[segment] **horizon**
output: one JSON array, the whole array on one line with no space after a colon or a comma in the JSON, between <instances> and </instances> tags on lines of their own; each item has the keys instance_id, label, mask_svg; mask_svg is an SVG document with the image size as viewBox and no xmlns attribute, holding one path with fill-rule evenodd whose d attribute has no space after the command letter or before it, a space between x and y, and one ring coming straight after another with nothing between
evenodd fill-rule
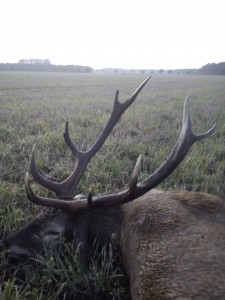
<instances>
[{"instance_id":1,"label":"horizon","mask_svg":"<svg viewBox=\"0 0 225 300\"><path fill-rule=\"evenodd\" d=\"M177 69L175 68L167 69L163 68L159 69L149 68L128 68L114 67L110 67L96 68L96 69L91 66L86 65L81 65L73 64L75 65L69 64L70 65L60 64L53 64L51 61L51 59L48 59L50 61L50 65L61 66L73 66L88 67L92 68L94 71L101 70L105 70L103 69L110 70L115 70L113 69L122 70L137 70L135 71L142 70L148 70L157 71L162 70L166 71L173 70L195 70L200 69L204 66L202 66L198 68L181 68ZM14 63L6 62L0 62L0 64L19 64L19 61ZM26 60L35 59L45 60L47 59L34 58L22 58ZM206 65L210 64L214 64L225 63L221 61L221 62L216 63L212 62L207 63ZM25 63L23 64L27 64L34 65L39 63Z\"/></svg>"},{"instance_id":2,"label":"horizon","mask_svg":"<svg viewBox=\"0 0 225 300\"><path fill-rule=\"evenodd\" d=\"M75 2L71 0L46 1L42 0L36 2L29 0L2 0L0 25L2 29L1 44L0 63L16 63L21 59L37 58L50 59L52 64L59 65L74 65L89 66L94 69L111 68L132 69L197 69L209 63L217 63L225 61L224 55L225 51L225 42L223 38L223 32L225 27L224 8L223 0L205 1L201 0L197 1L161 0L151 2L147 0L131 1L126 0L122 1L107 2L102 0L79 0Z\"/></svg>"}]
</instances>

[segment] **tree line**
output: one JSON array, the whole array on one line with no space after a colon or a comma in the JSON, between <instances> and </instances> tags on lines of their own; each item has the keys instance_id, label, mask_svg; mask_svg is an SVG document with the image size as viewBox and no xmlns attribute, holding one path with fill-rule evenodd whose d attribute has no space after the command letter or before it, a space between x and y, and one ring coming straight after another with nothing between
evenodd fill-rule
<instances>
[{"instance_id":1,"label":"tree line","mask_svg":"<svg viewBox=\"0 0 225 300\"><path fill-rule=\"evenodd\" d=\"M204 66L200 69L199 68L199 73L205 75L225 75L225 62L221 62L217 64L215 63L208 64Z\"/></svg>"},{"instance_id":2,"label":"tree line","mask_svg":"<svg viewBox=\"0 0 225 300\"><path fill-rule=\"evenodd\" d=\"M31 59L27 60L21 60L17 63L0 63L0 71L17 71L38 72L62 72L81 73L89 73L93 71L94 70L90 67L86 66L74 65L55 65L51 64L49 60L40 60Z\"/></svg>"},{"instance_id":3,"label":"tree line","mask_svg":"<svg viewBox=\"0 0 225 300\"><path fill-rule=\"evenodd\" d=\"M57 65L51 64L49 59L22 59L17 63L0 63L0 71L17 71L40 72L62 72L85 73L90 73L94 71L91 67L87 66L73 65ZM190 75L225 75L225 62L221 62L217 64L215 63L208 64L198 69L190 69L162 70L164 69L158 70L147 69L139 70L134 70L107 68L103 69L95 70L95 72L100 73L116 73L131 74L129 73L136 74L162 74L183 75L181 74Z\"/></svg>"}]
</instances>

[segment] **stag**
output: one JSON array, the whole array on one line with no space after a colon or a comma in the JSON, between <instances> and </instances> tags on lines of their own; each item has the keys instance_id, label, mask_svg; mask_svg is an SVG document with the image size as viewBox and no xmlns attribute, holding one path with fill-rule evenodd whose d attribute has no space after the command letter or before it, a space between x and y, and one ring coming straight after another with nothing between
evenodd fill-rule
<instances>
[{"instance_id":1,"label":"stag","mask_svg":"<svg viewBox=\"0 0 225 300\"><path fill-rule=\"evenodd\" d=\"M117 235L125 269L130 281L131 299L224 299L225 291L225 253L224 249L225 233L225 213L223 201L218 197L203 193L180 191L163 191L154 189L176 169L194 143L207 137L213 132L215 125L206 133L198 135L193 132L188 110L189 101L187 96L184 104L182 129L178 140L165 162L152 174L139 183L138 178L142 157L138 158L128 187L120 191L99 195L94 195L90 192L84 197L74 197L78 184L89 162L99 150L124 112L134 101L148 81L150 77L142 83L128 100L122 103L118 100L120 92L116 92L113 109L110 118L93 146L85 152L80 151L74 144L70 138L68 122L65 127L64 140L76 158L76 164L72 173L64 182L54 182L45 177L42 172L37 169L35 161L35 146L32 150L29 171L25 177L25 184L27 196L31 202L48 208L32 221L19 231L3 239L0 243L1 249L8 249L8 257L13 260L21 258L33 257L44 248L57 244L61 237L69 236L77 248L84 263L88 262L88 247L97 237L102 246L111 240L113 233ZM49 198L36 195L31 186L31 175L35 182L52 191L56 194L56 198Z\"/></svg>"}]
</instances>

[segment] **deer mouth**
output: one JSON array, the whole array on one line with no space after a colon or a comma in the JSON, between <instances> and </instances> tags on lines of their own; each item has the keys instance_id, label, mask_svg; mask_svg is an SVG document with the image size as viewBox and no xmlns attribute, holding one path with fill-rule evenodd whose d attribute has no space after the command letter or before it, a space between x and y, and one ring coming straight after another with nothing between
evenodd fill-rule
<instances>
[{"instance_id":1,"label":"deer mouth","mask_svg":"<svg viewBox=\"0 0 225 300\"><path fill-rule=\"evenodd\" d=\"M17 264L23 261L34 257L34 251L33 251L29 249L24 249L17 246L15 247L13 247L6 252L6 256L9 263L13 264Z\"/></svg>"},{"instance_id":2,"label":"deer mouth","mask_svg":"<svg viewBox=\"0 0 225 300\"><path fill-rule=\"evenodd\" d=\"M8 262L11 264L17 264L27 259L28 257L29 256L14 253L10 253L10 251L7 255Z\"/></svg>"}]
</instances>

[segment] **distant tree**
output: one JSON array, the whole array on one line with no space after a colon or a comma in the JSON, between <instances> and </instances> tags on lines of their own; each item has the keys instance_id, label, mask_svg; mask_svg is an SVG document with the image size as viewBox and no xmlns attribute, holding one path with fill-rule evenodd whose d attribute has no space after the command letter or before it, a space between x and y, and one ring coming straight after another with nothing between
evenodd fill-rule
<instances>
[{"instance_id":1,"label":"distant tree","mask_svg":"<svg viewBox=\"0 0 225 300\"><path fill-rule=\"evenodd\" d=\"M45 59L44 62L44 64L51 64L50 60L49 59Z\"/></svg>"},{"instance_id":2,"label":"distant tree","mask_svg":"<svg viewBox=\"0 0 225 300\"><path fill-rule=\"evenodd\" d=\"M26 62L26 60L24 59L20 59L22 60L19 60L18 64L25 64Z\"/></svg>"},{"instance_id":3,"label":"distant tree","mask_svg":"<svg viewBox=\"0 0 225 300\"><path fill-rule=\"evenodd\" d=\"M217 64L215 63L208 64L202 67L199 71L200 74L209 75L225 75L225 62L222 62Z\"/></svg>"}]
</instances>

